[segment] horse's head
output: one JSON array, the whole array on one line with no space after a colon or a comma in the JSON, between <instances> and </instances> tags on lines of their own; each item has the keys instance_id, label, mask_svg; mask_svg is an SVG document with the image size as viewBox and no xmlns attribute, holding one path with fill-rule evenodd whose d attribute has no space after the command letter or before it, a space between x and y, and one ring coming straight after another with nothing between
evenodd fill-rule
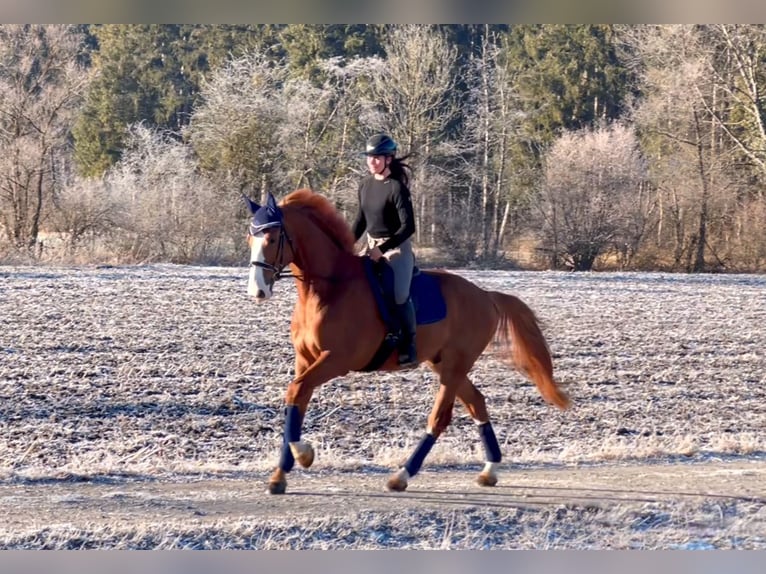
<instances>
[{"instance_id":1,"label":"horse's head","mask_svg":"<svg viewBox=\"0 0 766 574\"><path fill-rule=\"evenodd\" d=\"M294 254L292 244L285 228L283 214L272 194L269 192L266 205L260 206L245 196L245 199L253 215L249 227L248 243L251 251L250 260L250 270L248 286L248 293L260 301L265 301L272 296L274 282L279 279L284 267L293 262Z\"/></svg>"}]
</instances>

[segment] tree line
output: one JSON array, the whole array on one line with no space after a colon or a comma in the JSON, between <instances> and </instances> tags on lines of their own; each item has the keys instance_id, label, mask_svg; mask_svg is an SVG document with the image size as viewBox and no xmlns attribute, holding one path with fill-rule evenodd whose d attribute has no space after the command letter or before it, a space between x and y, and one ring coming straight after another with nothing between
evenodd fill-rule
<instances>
[{"instance_id":1,"label":"tree line","mask_svg":"<svg viewBox=\"0 0 766 574\"><path fill-rule=\"evenodd\" d=\"M325 194L350 219L356 206L356 188L365 166L358 153L369 134L388 131L411 158L417 221L416 248L458 264L511 265L540 268L761 272L766 268L766 28L762 25L0 25L0 260L242 263L246 212L241 194L260 200L269 191L278 197L303 186Z\"/></svg>"}]
</instances>

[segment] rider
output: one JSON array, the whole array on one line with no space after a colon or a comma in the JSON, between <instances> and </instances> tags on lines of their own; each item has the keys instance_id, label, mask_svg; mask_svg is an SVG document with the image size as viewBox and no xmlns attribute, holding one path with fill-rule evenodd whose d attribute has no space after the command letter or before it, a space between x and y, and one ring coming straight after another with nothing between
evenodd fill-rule
<instances>
[{"instance_id":1,"label":"rider","mask_svg":"<svg viewBox=\"0 0 766 574\"><path fill-rule=\"evenodd\" d=\"M375 262L384 257L394 271L394 293L398 315L402 326L398 363L405 368L417 365L415 341L416 327L415 309L410 296L410 286L413 273L414 261L411 238L415 231L415 224L411 194L408 186L410 167L402 161L410 156L396 157L397 145L391 137L385 134L379 134L368 138L364 153L369 173L361 182L358 189L358 210L352 225L354 236L357 241L367 230L369 255Z\"/></svg>"}]
</instances>

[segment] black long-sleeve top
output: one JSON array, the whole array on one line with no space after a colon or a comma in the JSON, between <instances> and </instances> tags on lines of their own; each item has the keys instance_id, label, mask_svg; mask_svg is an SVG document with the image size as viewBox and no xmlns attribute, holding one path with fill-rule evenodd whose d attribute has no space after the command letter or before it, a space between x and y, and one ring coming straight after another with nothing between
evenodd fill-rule
<instances>
[{"instance_id":1,"label":"black long-sleeve top","mask_svg":"<svg viewBox=\"0 0 766 574\"><path fill-rule=\"evenodd\" d=\"M358 210L352 226L355 239L359 239L366 230L372 238L389 237L378 247L383 253L398 246L415 233L415 221L410 191L407 186L395 179L377 180L370 174L361 181L358 191Z\"/></svg>"}]
</instances>

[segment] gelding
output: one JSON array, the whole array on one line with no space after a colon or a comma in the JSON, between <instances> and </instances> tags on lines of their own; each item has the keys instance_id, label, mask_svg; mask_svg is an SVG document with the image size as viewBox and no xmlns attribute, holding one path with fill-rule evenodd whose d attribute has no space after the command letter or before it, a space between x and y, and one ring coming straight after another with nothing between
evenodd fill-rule
<instances>
[{"instance_id":1,"label":"gelding","mask_svg":"<svg viewBox=\"0 0 766 574\"><path fill-rule=\"evenodd\" d=\"M248 237L251 254L248 291L258 302L271 299L275 281L284 276L287 267L297 284L297 298L291 322L291 338L295 352L295 377L287 386L285 397L285 427L279 462L268 483L272 495L286 492L286 477L296 462L308 468L314 460L314 448L301 437L301 426L314 390L322 384L353 371L370 370L371 362L389 333L374 295L375 285L365 267L371 259L354 253L354 239L349 225L326 198L305 188L288 194L279 204L270 193L263 207L245 197L252 213ZM408 460L387 481L388 490L404 491L438 438L450 424L455 400L459 399L477 424L487 461L477 480L483 486L495 486L501 453L482 394L468 377L471 368L491 341L497 340L520 372L533 381L544 400L564 410L570 401L554 380L551 354L534 312L516 296L483 289L464 278L447 271L421 271L435 282L447 309L443 320L419 325L416 332L418 363L425 363L438 375L440 383L423 437ZM396 353L392 353L374 370L398 370Z\"/></svg>"}]
</instances>

